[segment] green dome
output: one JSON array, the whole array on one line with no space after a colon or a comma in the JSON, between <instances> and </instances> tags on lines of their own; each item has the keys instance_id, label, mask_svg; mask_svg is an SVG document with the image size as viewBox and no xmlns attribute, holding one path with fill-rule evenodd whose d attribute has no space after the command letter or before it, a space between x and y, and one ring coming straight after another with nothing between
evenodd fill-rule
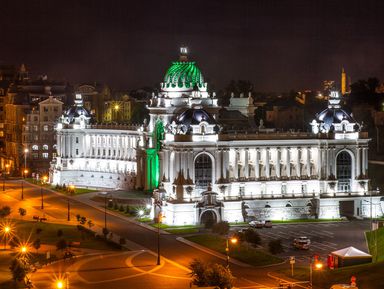
<instances>
[{"instance_id":1,"label":"green dome","mask_svg":"<svg viewBox=\"0 0 384 289\"><path fill-rule=\"evenodd\" d=\"M166 73L164 80L164 85L166 88L173 87L196 87L194 86L203 87L204 83L203 77L199 68L195 64L195 62L185 62L173 62L171 66Z\"/></svg>"}]
</instances>

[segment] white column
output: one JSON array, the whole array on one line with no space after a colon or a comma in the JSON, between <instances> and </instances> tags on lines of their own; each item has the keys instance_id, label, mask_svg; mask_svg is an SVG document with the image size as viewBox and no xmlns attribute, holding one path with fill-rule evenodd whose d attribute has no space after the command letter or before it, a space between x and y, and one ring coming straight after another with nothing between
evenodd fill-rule
<instances>
[{"instance_id":1,"label":"white column","mask_svg":"<svg viewBox=\"0 0 384 289\"><path fill-rule=\"evenodd\" d=\"M307 175L310 176L311 176L311 160L310 162L311 158L311 148L309 147L307 147L306 152L307 152L306 157L307 171Z\"/></svg>"},{"instance_id":2,"label":"white column","mask_svg":"<svg viewBox=\"0 0 384 289\"><path fill-rule=\"evenodd\" d=\"M234 166L234 178L238 181L239 176L238 171L238 164L239 160L238 156L239 154L239 150L237 147L235 150Z\"/></svg>"},{"instance_id":3,"label":"white column","mask_svg":"<svg viewBox=\"0 0 384 289\"><path fill-rule=\"evenodd\" d=\"M276 167L275 165L276 171L276 175L279 179L281 176L281 171L280 173L281 167L280 169L281 154L281 150L280 148L276 148Z\"/></svg>"},{"instance_id":4,"label":"white column","mask_svg":"<svg viewBox=\"0 0 384 289\"><path fill-rule=\"evenodd\" d=\"M302 148L298 147L297 150L297 160L296 173L299 178L301 175L301 154Z\"/></svg>"},{"instance_id":5,"label":"white column","mask_svg":"<svg viewBox=\"0 0 384 289\"><path fill-rule=\"evenodd\" d=\"M356 161L355 165L356 171L356 177L359 177L361 173L361 167L360 152L362 150L358 147L357 146L356 153Z\"/></svg>"},{"instance_id":6,"label":"white column","mask_svg":"<svg viewBox=\"0 0 384 289\"><path fill-rule=\"evenodd\" d=\"M215 153L215 161L216 181L218 181L221 177L221 171L222 173L221 167L222 157L221 159L222 154L222 150L220 149L218 149Z\"/></svg>"},{"instance_id":7,"label":"white column","mask_svg":"<svg viewBox=\"0 0 384 289\"><path fill-rule=\"evenodd\" d=\"M270 176L270 152L268 146L265 151L266 152L265 155L265 175L268 179Z\"/></svg>"},{"instance_id":8,"label":"white column","mask_svg":"<svg viewBox=\"0 0 384 289\"><path fill-rule=\"evenodd\" d=\"M250 178L249 177L249 150L250 149L246 148L244 150L244 174L246 179Z\"/></svg>"},{"instance_id":9,"label":"white column","mask_svg":"<svg viewBox=\"0 0 384 289\"><path fill-rule=\"evenodd\" d=\"M291 148L288 147L287 150L287 166L286 164L287 176L288 178L291 177Z\"/></svg>"},{"instance_id":10,"label":"white column","mask_svg":"<svg viewBox=\"0 0 384 289\"><path fill-rule=\"evenodd\" d=\"M261 149L257 148L255 150L255 177L257 180L260 176L260 150Z\"/></svg>"}]
</instances>

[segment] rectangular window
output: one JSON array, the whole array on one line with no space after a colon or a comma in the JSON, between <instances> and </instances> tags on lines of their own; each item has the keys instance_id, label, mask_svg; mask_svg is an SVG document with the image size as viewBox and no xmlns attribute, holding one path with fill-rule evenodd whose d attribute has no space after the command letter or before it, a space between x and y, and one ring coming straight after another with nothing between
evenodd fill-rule
<instances>
[{"instance_id":1,"label":"rectangular window","mask_svg":"<svg viewBox=\"0 0 384 289\"><path fill-rule=\"evenodd\" d=\"M79 143L79 139L80 138L76 137L76 143Z\"/></svg>"},{"instance_id":2,"label":"rectangular window","mask_svg":"<svg viewBox=\"0 0 384 289\"><path fill-rule=\"evenodd\" d=\"M43 128L44 131L48 131L49 130L49 126L48 125L44 125Z\"/></svg>"},{"instance_id":3,"label":"rectangular window","mask_svg":"<svg viewBox=\"0 0 384 289\"><path fill-rule=\"evenodd\" d=\"M48 153L42 153L42 158L47 159L48 159L49 155Z\"/></svg>"},{"instance_id":4,"label":"rectangular window","mask_svg":"<svg viewBox=\"0 0 384 289\"><path fill-rule=\"evenodd\" d=\"M80 154L79 153L79 150L77 148L76 150L76 155Z\"/></svg>"}]
</instances>

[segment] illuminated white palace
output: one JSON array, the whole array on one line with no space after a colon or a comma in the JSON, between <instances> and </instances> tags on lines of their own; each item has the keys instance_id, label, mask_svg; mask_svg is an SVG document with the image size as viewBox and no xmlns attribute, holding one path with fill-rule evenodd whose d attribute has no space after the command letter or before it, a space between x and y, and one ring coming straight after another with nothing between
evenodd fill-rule
<instances>
[{"instance_id":1,"label":"illuminated white palace","mask_svg":"<svg viewBox=\"0 0 384 289\"><path fill-rule=\"evenodd\" d=\"M78 186L117 188L140 188L154 191L154 199L159 202L165 223L170 225L191 224L222 221L239 222L252 218L276 220L314 217L323 218L337 218L341 216L371 216L382 216L384 205L378 192L368 191L368 137L351 115L341 108L339 94L335 91L331 95L326 109L319 113L311 123L312 133L294 132L284 133L264 128L262 124L257 128L249 126L248 120L244 124L244 131L229 131L218 120L219 108L215 94L209 94L201 72L194 62L188 61L186 48L182 48L179 62L173 62L166 74L159 95L153 95L149 107L150 121L139 128L115 127L102 127L90 124L88 112L82 107L80 95L75 106L65 113L57 127L58 156L52 165L52 183L72 183ZM253 116L253 96L231 99L229 110L237 109L249 117ZM159 212L153 210L153 217Z\"/></svg>"}]
</instances>

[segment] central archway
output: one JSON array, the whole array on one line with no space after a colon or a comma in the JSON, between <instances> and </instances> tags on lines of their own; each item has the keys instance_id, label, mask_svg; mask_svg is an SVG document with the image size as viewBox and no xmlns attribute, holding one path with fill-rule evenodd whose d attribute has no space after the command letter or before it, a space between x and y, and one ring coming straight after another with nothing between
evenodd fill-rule
<instances>
[{"instance_id":1,"label":"central archway","mask_svg":"<svg viewBox=\"0 0 384 289\"><path fill-rule=\"evenodd\" d=\"M199 154L195 160L194 170L195 168L195 181L196 189L206 189L208 186L212 181L212 162L211 158L208 154L204 153L200 154L200 156Z\"/></svg>"},{"instance_id":2,"label":"central archway","mask_svg":"<svg viewBox=\"0 0 384 289\"><path fill-rule=\"evenodd\" d=\"M211 228L216 222L217 224L217 217L214 211L212 210L209 210L205 211L201 214L200 223L204 225L207 228Z\"/></svg>"},{"instance_id":3,"label":"central archway","mask_svg":"<svg viewBox=\"0 0 384 289\"><path fill-rule=\"evenodd\" d=\"M350 184L352 176L352 159L350 154L346 151L343 151L338 154L336 162L337 175L338 183L338 191L345 192L351 191L350 190Z\"/></svg>"}]
</instances>

